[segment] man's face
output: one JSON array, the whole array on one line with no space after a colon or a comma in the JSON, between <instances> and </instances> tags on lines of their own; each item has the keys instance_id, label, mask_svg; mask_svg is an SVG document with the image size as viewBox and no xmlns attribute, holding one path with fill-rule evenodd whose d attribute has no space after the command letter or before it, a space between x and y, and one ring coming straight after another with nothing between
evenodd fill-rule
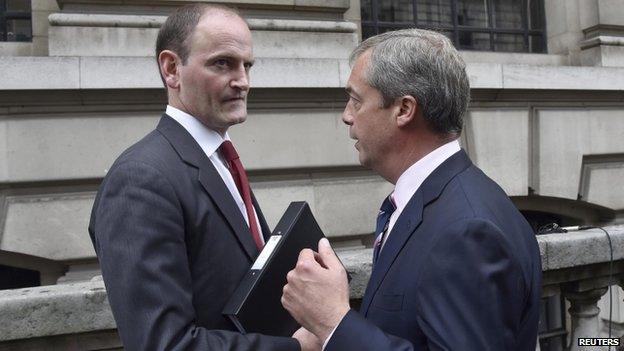
<instances>
[{"instance_id":1,"label":"man's face","mask_svg":"<svg viewBox=\"0 0 624 351\"><path fill-rule=\"evenodd\" d=\"M247 26L243 20L236 16L218 11L213 11L203 15L189 40L190 53L186 64L179 67L179 98L182 109L197 118L208 127L221 133L225 132L229 126L244 122L247 116L247 94L249 90L249 70L253 62L251 34Z\"/></svg>"},{"instance_id":2,"label":"man's face","mask_svg":"<svg viewBox=\"0 0 624 351\"><path fill-rule=\"evenodd\" d=\"M359 160L361 164L374 170L378 170L385 159L385 154L390 150L392 143L393 117L391 108L382 108L382 97L379 91L369 85L366 81L366 73L370 59L370 51L366 51L356 60L345 89L350 97L343 113L343 122L349 126L349 134L351 138L356 140L355 148L359 151Z\"/></svg>"}]
</instances>

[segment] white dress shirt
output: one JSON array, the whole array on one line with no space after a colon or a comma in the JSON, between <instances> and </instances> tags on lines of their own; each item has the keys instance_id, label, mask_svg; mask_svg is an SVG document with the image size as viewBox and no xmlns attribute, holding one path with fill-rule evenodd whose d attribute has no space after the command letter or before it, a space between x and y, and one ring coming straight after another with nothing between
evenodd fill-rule
<instances>
[{"instance_id":1,"label":"white dress shirt","mask_svg":"<svg viewBox=\"0 0 624 351\"><path fill-rule=\"evenodd\" d=\"M402 173L396 183L395 188L392 194L396 209L391 216L389 222L388 230L385 236L382 245L382 250L396 222L406 205L429 175L439 166L450 157L461 150L459 143L456 139L437 148L419 160Z\"/></svg>"},{"instance_id":2,"label":"white dress shirt","mask_svg":"<svg viewBox=\"0 0 624 351\"><path fill-rule=\"evenodd\" d=\"M222 136L217 132L208 128L194 117L168 104L165 113L185 128L198 144L212 163L220 175L231 194L248 226L249 222L244 202L226 163L217 151L221 144L226 140L231 140L227 132ZM259 232L263 233L258 219L257 221ZM264 239L262 234L260 240L264 243ZM254 207L254 214L258 217Z\"/></svg>"},{"instance_id":3,"label":"white dress shirt","mask_svg":"<svg viewBox=\"0 0 624 351\"><path fill-rule=\"evenodd\" d=\"M397 220L409 201L413 196L428 176L447 159L456 153L461 150L459 143L456 139L437 148L419 160L402 173L397 182L394 190L391 196L396 206L396 208L390 218L387 232L382 243L382 250ZM322 349L324 350L336 329L337 325L324 342Z\"/></svg>"}]
</instances>

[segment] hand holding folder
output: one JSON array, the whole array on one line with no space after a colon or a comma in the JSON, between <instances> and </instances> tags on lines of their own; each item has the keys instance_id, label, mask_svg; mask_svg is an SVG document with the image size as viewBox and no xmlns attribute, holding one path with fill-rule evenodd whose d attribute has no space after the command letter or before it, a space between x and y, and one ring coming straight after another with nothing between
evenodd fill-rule
<instances>
[{"instance_id":1,"label":"hand holding folder","mask_svg":"<svg viewBox=\"0 0 624 351\"><path fill-rule=\"evenodd\" d=\"M242 334L251 332L279 336L290 336L299 328L298 324L282 306L281 302L282 290L286 282L286 274L295 267L301 249L308 248L318 252L318 243L320 239L325 237L313 216L307 202L292 202L282 217L262 251L224 308L223 314L230 318Z\"/></svg>"},{"instance_id":2,"label":"hand holding folder","mask_svg":"<svg viewBox=\"0 0 624 351\"><path fill-rule=\"evenodd\" d=\"M283 289L282 304L286 309L304 328L312 333L320 340L325 341L350 309L349 296L348 275L339 259L331 247L328 240L324 238L318 244L318 253L308 250L303 250L294 269L288 273L287 278L288 283Z\"/></svg>"}]
</instances>

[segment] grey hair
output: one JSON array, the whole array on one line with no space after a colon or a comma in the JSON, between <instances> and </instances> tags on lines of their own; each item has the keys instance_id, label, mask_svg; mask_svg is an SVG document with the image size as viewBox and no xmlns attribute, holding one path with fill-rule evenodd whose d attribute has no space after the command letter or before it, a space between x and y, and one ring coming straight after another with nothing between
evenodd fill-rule
<instances>
[{"instance_id":1,"label":"grey hair","mask_svg":"<svg viewBox=\"0 0 624 351\"><path fill-rule=\"evenodd\" d=\"M405 29L380 34L367 39L354 49L350 57L351 64L367 51L371 50L370 63L366 73L366 80L368 84L378 90L382 96L384 109L389 107L397 98L408 95L416 99L429 126L434 132L442 134L460 134L463 126L463 118L466 112L470 98L470 89L464 61L449 39L440 33L419 29Z\"/></svg>"}]
</instances>

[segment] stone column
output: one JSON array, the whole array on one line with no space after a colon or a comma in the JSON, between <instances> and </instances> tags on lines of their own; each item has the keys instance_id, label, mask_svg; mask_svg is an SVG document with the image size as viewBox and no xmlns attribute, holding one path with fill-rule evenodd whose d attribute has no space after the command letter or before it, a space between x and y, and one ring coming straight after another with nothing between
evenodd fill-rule
<instances>
[{"instance_id":1,"label":"stone column","mask_svg":"<svg viewBox=\"0 0 624 351\"><path fill-rule=\"evenodd\" d=\"M564 292L564 297L570 301L571 305L569 311L572 323L571 330L571 344L570 351L580 351L587 350L587 347L582 346L578 347L578 338L591 337L600 337L599 318L599 314L600 310L597 303L601 296L606 293L608 288L605 287L586 291L574 291L572 290ZM598 350L598 348L592 346L592 350Z\"/></svg>"},{"instance_id":2,"label":"stone column","mask_svg":"<svg viewBox=\"0 0 624 351\"><path fill-rule=\"evenodd\" d=\"M612 287L612 298L611 302L612 306L610 304L609 292L606 293L601 299L599 303L600 310L600 315L602 323L602 332L603 336L607 336L609 333L609 321L610 311L609 309L611 306L612 310L611 337L621 337L624 333L624 303L621 302L624 298L624 293L622 289L624 288L624 281L617 281L617 279Z\"/></svg>"},{"instance_id":3,"label":"stone column","mask_svg":"<svg viewBox=\"0 0 624 351\"><path fill-rule=\"evenodd\" d=\"M619 322L624 319L624 314L621 313L623 309L622 308L623 305L621 300L618 299L614 293L613 305L614 310L617 310L618 314L618 318L617 322L612 324L612 337L620 337L620 347L624 347L624 323ZM620 276L615 282L624 292L624 276ZM623 294L618 294L621 299Z\"/></svg>"},{"instance_id":4,"label":"stone column","mask_svg":"<svg viewBox=\"0 0 624 351\"><path fill-rule=\"evenodd\" d=\"M579 8L580 24L585 39L579 44L581 49L580 60L582 65L608 67L624 67L624 7L621 0L597 0L593 1L585 1L579 2Z\"/></svg>"}]
</instances>

